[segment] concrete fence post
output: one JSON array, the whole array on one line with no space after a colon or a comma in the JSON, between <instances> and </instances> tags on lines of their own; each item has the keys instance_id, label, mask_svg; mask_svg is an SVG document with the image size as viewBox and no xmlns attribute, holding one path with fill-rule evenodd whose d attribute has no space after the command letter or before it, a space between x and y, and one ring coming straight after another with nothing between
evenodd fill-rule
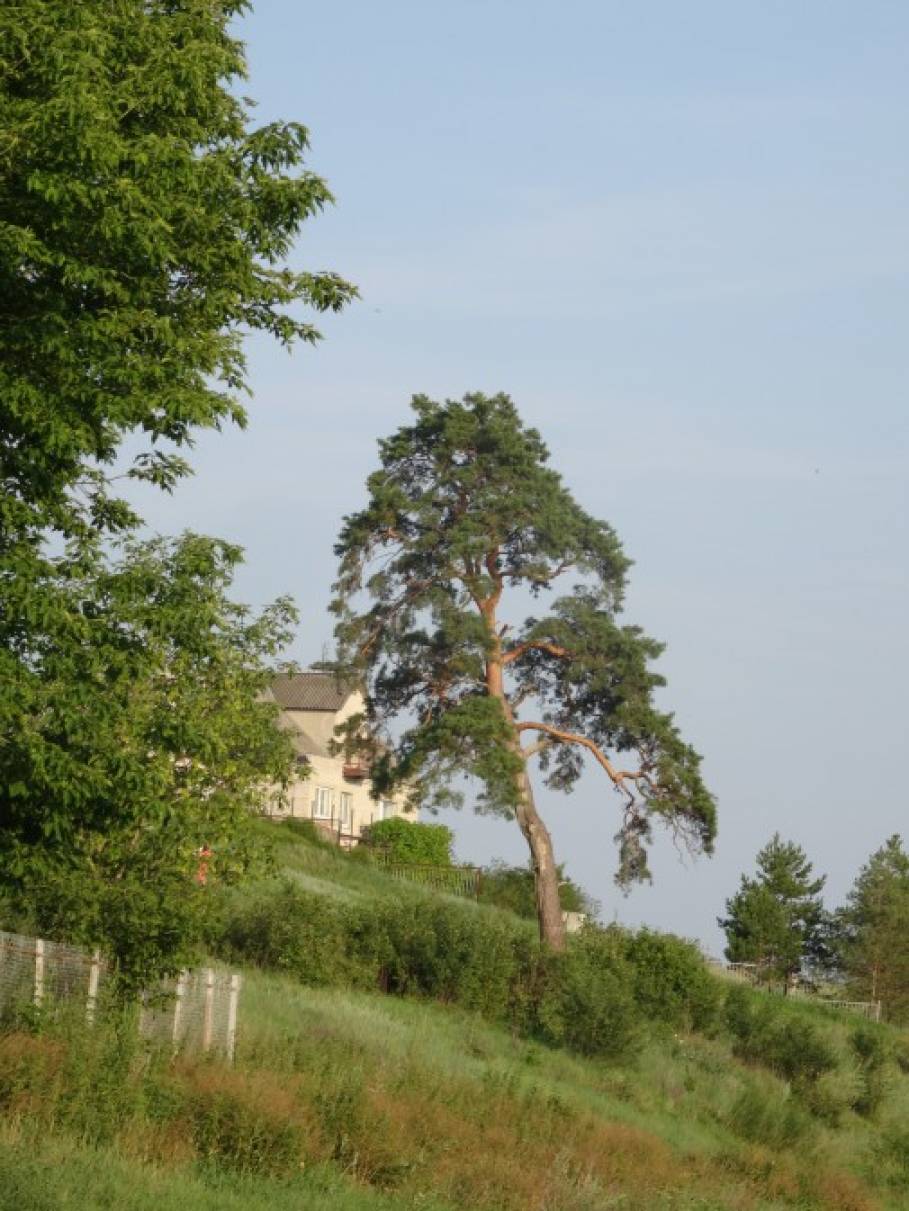
<instances>
[{"instance_id":1,"label":"concrete fence post","mask_svg":"<svg viewBox=\"0 0 909 1211\"><path fill-rule=\"evenodd\" d=\"M93 952L89 972L86 1006L86 1020L89 1025L94 1024L98 993L100 973L100 950L96 948Z\"/></svg>"},{"instance_id":2,"label":"concrete fence post","mask_svg":"<svg viewBox=\"0 0 909 1211\"><path fill-rule=\"evenodd\" d=\"M230 982L227 1027L226 1050L228 1062L233 1063L235 1054L239 995L241 980L239 973L232 973Z\"/></svg>"},{"instance_id":3,"label":"concrete fence post","mask_svg":"<svg viewBox=\"0 0 909 1211\"><path fill-rule=\"evenodd\" d=\"M205 972L205 988L203 1018L203 1030L202 1045L203 1051L209 1051L212 1045L213 1025L214 991L215 980L213 970L209 967Z\"/></svg>"},{"instance_id":4,"label":"concrete fence post","mask_svg":"<svg viewBox=\"0 0 909 1211\"><path fill-rule=\"evenodd\" d=\"M185 970L180 972L176 985L173 1017L172 1040L175 1050L179 1044L188 974Z\"/></svg>"},{"instance_id":5,"label":"concrete fence post","mask_svg":"<svg viewBox=\"0 0 909 1211\"><path fill-rule=\"evenodd\" d=\"M36 938L34 948L35 959L34 982L34 1005L39 1008L43 1002L44 992L45 959L44 942L41 938Z\"/></svg>"}]
</instances>

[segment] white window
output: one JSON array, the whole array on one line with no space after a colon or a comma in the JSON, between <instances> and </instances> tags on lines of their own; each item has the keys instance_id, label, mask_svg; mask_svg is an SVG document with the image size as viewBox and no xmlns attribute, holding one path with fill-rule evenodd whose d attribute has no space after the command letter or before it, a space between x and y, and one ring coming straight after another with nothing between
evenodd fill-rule
<instances>
[{"instance_id":1,"label":"white window","mask_svg":"<svg viewBox=\"0 0 909 1211\"><path fill-rule=\"evenodd\" d=\"M341 830L348 833L352 831L353 808L352 807L353 797L351 793L342 792L340 795L340 816Z\"/></svg>"},{"instance_id":2,"label":"white window","mask_svg":"<svg viewBox=\"0 0 909 1211\"><path fill-rule=\"evenodd\" d=\"M331 819L332 813L332 793L330 789L325 787L316 787L313 803L313 818L322 820Z\"/></svg>"},{"instance_id":3,"label":"white window","mask_svg":"<svg viewBox=\"0 0 909 1211\"><path fill-rule=\"evenodd\" d=\"M396 815L396 810L395 803L391 800L386 800L379 801L377 817L380 820L384 820L389 819Z\"/></svg>"}]
</instances>

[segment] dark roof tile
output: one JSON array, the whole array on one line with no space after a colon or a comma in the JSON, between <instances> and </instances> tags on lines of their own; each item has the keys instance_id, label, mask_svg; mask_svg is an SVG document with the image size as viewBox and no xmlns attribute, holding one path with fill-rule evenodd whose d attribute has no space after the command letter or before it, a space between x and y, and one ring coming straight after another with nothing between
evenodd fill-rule
<instances>
[{"instance_id":1,"label":"dark roof tile","mask_svg":"<svg viewBox=\"0 0 909 1211\"><path fill-rule=\"evenodd\" d=\"M287 710L338 711L351 695L352 687L339 682L334 673L319 671L308 670L295 674L277 678L270 687L275 700L282 708Z\"/></svg>"}]
</instances>

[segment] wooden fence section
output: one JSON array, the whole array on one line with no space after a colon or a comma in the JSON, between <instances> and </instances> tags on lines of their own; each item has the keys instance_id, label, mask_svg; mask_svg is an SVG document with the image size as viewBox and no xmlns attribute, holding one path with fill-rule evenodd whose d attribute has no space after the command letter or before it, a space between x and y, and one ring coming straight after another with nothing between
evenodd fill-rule
<instances>
[{"instance_id":1,"label":"wooden fence section","mask_svg":"<svg viewBox=\"0 0 909 1211\"><path fill-rule=\"evenodd\" d=\"M103 992L110 977L109 968L97 950L91 953L61 943L0 931L0 1015L27 1006L47 1010L58 1004L83 1005L87 1024L95 1022ZM197 1051L218 1051L232 1061L235 1050L241 982L238 973L224 973L208 968L182 972L176 980L164 981L158 989L143 994L137 1028L144 1037L172 1043L175 1048Z\"/></svg>"}]
</instances>

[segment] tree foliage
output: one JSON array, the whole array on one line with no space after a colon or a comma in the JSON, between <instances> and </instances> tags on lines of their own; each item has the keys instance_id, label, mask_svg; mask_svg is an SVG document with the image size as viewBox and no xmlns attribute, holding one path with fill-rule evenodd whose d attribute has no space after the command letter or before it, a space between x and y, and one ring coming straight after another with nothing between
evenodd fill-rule
<instances>
[{"instance_id":1,"label":"tree foliage","mask_svg":"<svg viewBox=\"0 0 909 1211\"><path fill-rule=\"evenodd\" d=\"M828 923L820 895L826 876L814 877L812 864L801 847L791 842L784 842L776 832L770 842L757 853L757 877L742 876L740 889L726 904L727 917L718 920L727 937L726 956L730 962L758 963L768 976L787 977L798 973L804 964L823 961L827 953Z\"/></svg>"},{"instance_id":2,"label":"tree foliage","mask_svg":"<svg viewBox=\"0 0 909 1211\"><path fill-rule=\"evenodd\" d=\"M361 830L361 843L382 853L390 863L410 865L452 866L453 833L446 825L407 820L401 817L393 817L385 820L375 821Z\"/></svg>"},{"instance_id":3,"label":"tree foliage","mask_svg":"<svg viewBox=\"0 0 909 1211\"><path fill-rule=\"evenodd\" d=\"M883 1001L889 1018L900 1021L909 1020L909 859L899 835L893 835L873 854L862 868L847 898L847 905L836 913L837 950L841 966L854 994L859 997Z\"/></svg>"},{"instance_id":4,"label":"tree foliage","mask_svg":"<svg viewBox=\"0 0 909 1211\"><path fill-rule=\"evenodd\" d=\"M264 331L285 345L318 339L312 314L340 309L356 292L334 272L289 269L286 256L303 223L332 200L325 183L305 166L308 132L296 122L255 123L239 90L245 75L244 47L228 32L246 0L20 0L0 6L0 618L0 695L3 747L0 753L0 876L6 899L47 931L107 945L128 981L175 965L195 932L204 890L193 882L199 847L210 846L212 879L240 871L250 858L240 827L263 782L283 777L286 744L255 697L264 669L288 634L289 609L283 602L253 620L225 596L237 549L201 538L127 547L122 564L111 563L102 544L139 524L114 484L123 475L170 490L189 469L184 456L197 431L245 421L243 334Z\"/></svg>"},{"instance_id":5,"label":"tree foliage","mask_svg":"<svg viewBox=\"0 0 909 1211\"><path fill-rule=\"evenodd\" d=\"M239 877L255 859L252 814L289 777L293 756L288 737L276 727L276 707L260 697L274 672L272 662L288 641L294 612L282 601L254 617L226 596L240 552L219 541L188 535L179 540L128 544L120 561L91 567L81 576L74 567L38 601L45 609L34 618L31 585L8 591L0 631L3 648L19 656L13 677L0 679L0 901L6 913L28 921L44 935L101 947L116 960L122 981L131 986L181 966L203 928L212 885Z\"/></svg>"},{"instance_id":6,"label":"tree foliage","mask_svg":"<svg viewBox=\"0 0 909 1211\"><path fill-rule=\"evenodd\" d=\"M132 518L129 509L110 495L108 476L127 434L141 433L145 445L136 451L127 474L170 488L187 467L176 451L191 444L194 430L244 422L242 332L261 329L285 344L318 338L316 329L292 309L301 302L318 311L341 308L354 289L333 273L289 270L283 262L302 223L332 200L324 181L302 167L309 135L297 122L251 125L249 107L236 92L246 73L242 46L227 33L230 22L247 7L243 0L79 0L18 0L0 9L0 474L5 489L0 509L0 540L51 528L69 535L84 527L122 527Z\"/></svg>"},{"instance_id":7,"label":"tree foliage","mask_svg":"<svg viewBox=\"0 0 909 1211\"><path fill-rule=\"evenodd\" d=\"M380 442L380 466L369 478L367 506L346 518L337 547L340 563L335 604L340 664L364 677L367 688L367 724L379 742L372 776L379 794L393 784L406 786L414 800L435 808L460 801L454 783L466 773L480 782L478 809L516 817L531 849L543 932L559 945L557 877L548 834L536 811L526 769L531 758L538 755L546 785L570 792L589 757L605 771L620 797L619 880L624 885L647 876L646 845L654 818L664 822L693 849L711 850L715 829L715 805L701 778L699 756L682 739L671 715L656 708L653 693L664 681L650 666L663 649L637 626L620 623L628 561L611 526L586 514L548 465L548 452L538 432L523 425L509 397L474 394L440 403L421 395L413 398L414 421ZM545 615L519 618L527 595L550 603ZM350 721L352 739L362 721ZM404 726L391 736L392 720Z\"/></svg>"}]
</instances>

